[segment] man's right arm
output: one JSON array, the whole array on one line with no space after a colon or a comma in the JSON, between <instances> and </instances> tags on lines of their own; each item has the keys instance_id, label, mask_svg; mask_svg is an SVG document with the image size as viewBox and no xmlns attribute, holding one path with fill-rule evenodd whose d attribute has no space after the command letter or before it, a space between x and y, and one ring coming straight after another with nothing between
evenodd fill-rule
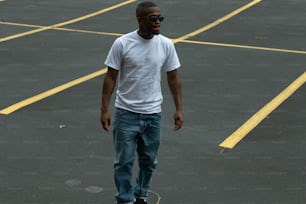
<instances>
[{"instance_id":1,"label":"man's right arm","mask_svg":"<svg viewBox=\"0 0 306 204\"><path fill-rule=\"evenodd\" d=\"M116 70L110 67L108 67L108 70L104 79L102 91L101 107L101 111L100 120L102 126L105 131L109 133L110 132L111 118L109 110L109 103L110 103L113 91L116 85L117 78L118 74L118 70Z\"/></svg>"}]
</instances>

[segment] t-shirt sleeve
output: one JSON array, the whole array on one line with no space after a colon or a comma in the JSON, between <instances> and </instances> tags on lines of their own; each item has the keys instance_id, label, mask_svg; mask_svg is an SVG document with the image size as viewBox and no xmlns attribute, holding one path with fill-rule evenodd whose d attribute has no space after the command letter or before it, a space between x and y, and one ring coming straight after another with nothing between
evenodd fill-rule
<instances>
[{"instance_id":1,"label":"t-shirt sleeve","mask_svg":"<svg viewBox=\"0 0 306 204\"><path fill-rule=\"evenodd\" d=\"M116 39L113 44L109 51L109 52L105 61L105 65L114 69L119 70L121 68L122 60L122 45L119 39Z\"/></svg>"},{"instance_id":2,"label":"t-shirt sleeve","mask_svg":"<svg viewBox=\"0 0 306 204\"><path fill-rule=\"evenodd\" d=\"M163 69L167 72L177 69L181 66L176 50L174 45L171 40L168 45L168 47L167 51L168 55L165 62L163 66Z\"/></svg>"}]
</instances>

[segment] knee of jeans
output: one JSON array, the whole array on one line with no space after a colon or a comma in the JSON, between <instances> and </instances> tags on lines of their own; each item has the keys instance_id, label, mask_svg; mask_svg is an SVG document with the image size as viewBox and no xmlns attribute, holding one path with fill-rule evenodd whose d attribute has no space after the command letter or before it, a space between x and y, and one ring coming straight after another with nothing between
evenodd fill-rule
<instances>
[{"instance_id":1,"label":"knee of jeans","mask_svg":"<svg viewBox=\"0 0 306 204\"><path fill-rule=\"evenodd\" d=\"M158 160L156 159L149 159L143 158L141 159L140 157L139 162L139 167L144 170L149 171L150 171L150 172L155 170L157 166L158 162Z\"/></svg>"},{"instance_id":2,"label":"knee of jeans","mask_svg":"<svg viewBox=\"0 0 306 204\"><path fill-rule=\"evenodd\" d=\"M133 166L134 161L132 159L126 160L118 160L116 159L113 164L115 169L117 169L128 170L132 168Z\"/></svg>"}]
</instances>

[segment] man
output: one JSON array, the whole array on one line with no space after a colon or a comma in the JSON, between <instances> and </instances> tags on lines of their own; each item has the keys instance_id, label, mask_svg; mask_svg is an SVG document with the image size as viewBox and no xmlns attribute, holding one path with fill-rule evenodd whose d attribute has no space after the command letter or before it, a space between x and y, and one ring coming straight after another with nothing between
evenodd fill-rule
<instances>
[{"instance_id":1,"label":"man","mask_svg":"<svg viewBox=\"0 0 306 204\"><path fill-rule=\"evenodd\" d=\"M171 40L160 34L160 24L163 19L161 15L160 9L154 2L143 2L138 5L136 11L136 15L138 22L138 30L127 34L115 40L104 63L108 66L108 71L105 77L103 85L101 115L100 121L105 131L110 132L111 118L109 111L109 105L113 91L118 80L115 103L116 110L113 125L113 141L115 150L114 169L114 175L116 187L118 192L116 196L117 203L124 204L147 204L148 190L153 173L157 165L157 158L160 141L161 131L161 111L162 97L160 81L161 77L161 71L166 71L168 84L173 97L176 110L174 114L174 121L175 125L174 130L179 130L183 124L181 85L177 70L180 66L180 64L175 48ZM132 168L135 157L135 152L137 152L139 168L135 188L133 188L131 183L132 175Z\"/></svg>"}]
</instances>

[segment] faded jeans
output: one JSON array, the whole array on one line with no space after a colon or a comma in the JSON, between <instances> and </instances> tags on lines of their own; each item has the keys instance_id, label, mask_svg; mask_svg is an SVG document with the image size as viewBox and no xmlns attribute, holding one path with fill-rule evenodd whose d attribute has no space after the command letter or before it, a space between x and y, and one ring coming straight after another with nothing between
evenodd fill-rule
<instances>
[{"instance_id":1,"label":"faded jeans","mask_svg":"<svg viewBox=\"0 0 306 204\"><path fill-rule=\"evenodd\" d=\"M117 190L116 199L119 204L133 204L134 197L147 199L148 195L148 191L152 176L153 173L157 165L158 148L159 149L161 133L161 113L149 114L140 114L117 108L115 115L113 134L113 141L115 150L114 171L114 177ZM133 164L135 157L135 152L137 152L138 158L138 164L139 168L136 180L136 185L134 189L131 183Z\"/></svg>"}]
</instances>

